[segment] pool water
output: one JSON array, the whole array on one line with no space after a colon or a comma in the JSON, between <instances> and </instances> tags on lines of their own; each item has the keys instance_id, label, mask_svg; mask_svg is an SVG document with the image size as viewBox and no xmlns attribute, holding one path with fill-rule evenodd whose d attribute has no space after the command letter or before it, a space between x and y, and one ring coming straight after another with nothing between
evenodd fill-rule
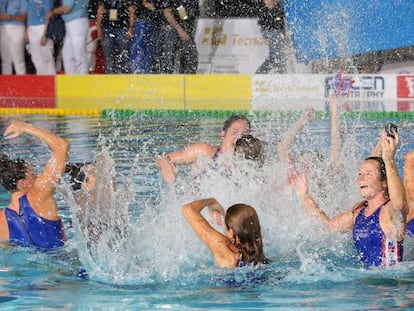
<instances>
[{"instance_id":1,"label":"pool water","mask_svg":"<svg viewBox=\"0 0 414 311\"><path fill-rule=\"evenodd\" d=\"M102 204L108 209L113 221L92 249L76 215L78 208L70 195L66 177L59 189L58 202L68 238L65 248L51 253L43 253L27 248L3 247L0 253L0 303L3 310L76 310L80 309L131 310L171 309L176 310L335 310L414 309L414 261L406 261L394 268L366 270L361 268L349 234L329 233L315 220L306 217L293 190L286 185L286 167L277 161L277 141L299 115L292 113L247 114L252 123L252 134L267 142L268 159L261 171L243 162L233 169L232 174L220 174L208 168L195 189L192 185L192 170L188 167L180 168L176 184L172 187L164 184L155 165L155 159L159 154L179 149L193 142L204 141L219 145L221 128L227 112L206 114L195 113L181 114L176 113L140 114L119 117L107 115L98 117L24 116L23 120L53 131L71 142L70 162L90 162L98 155L104 155L103 176L114 174L117 189ZM222 269L215 267L210 253L183 220L180 206L195 197L216 197L225 207L237 202L246 202L257 209L261 222L265 253L272 261L270 265L237 269ZM340 178L326 174L324 168L327 160L315 161L313 170L327 190L318 192L317 199L328 214L335 215L359 201L355 181L358 163L369 154L383 125L391 120L384 118L362 118L354 115L341 118L343 148L340 160L344 168ZM291 151L297 155L307 150L318 151L326 160L329 147L329 119L322 114L299 133ZM0 140L1 152L29 159L37 170L44 165L48 155L38 141L26 136L12 140ZM413 148L413 120L395 120L401 127L401 141L396 160L401 172L404 153ZM8 194L0 188L0 207L8 203ZM414 250L407 241L406 258L412 257ZM116 228L120 226L128 230L128 235L119 235ZM7 119L0 117L0 132L7 124ZM87 277L79 276L81 269L87 270Z\"/></svg>"}]
</instances>

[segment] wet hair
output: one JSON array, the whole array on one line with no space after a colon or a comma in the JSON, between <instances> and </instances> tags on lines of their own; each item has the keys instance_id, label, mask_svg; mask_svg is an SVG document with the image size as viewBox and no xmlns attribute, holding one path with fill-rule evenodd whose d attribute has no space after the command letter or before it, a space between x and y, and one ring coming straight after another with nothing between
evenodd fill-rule
<instances>
[{"instance_id":1,"label":"wet hair","mask_svg":"<svg viewBox=\"0 0 414 311\"><path fill-rule=\"evenodd\" d=\"M83 169L89 163L69 163L66 165L65 172L69 175L70 179L70 183L73 191L76 191L81 189L82 185L86 180L86 175Z\"/></svg>"},{"instance_id":2,"label":"wet hair","mask_svg":"<svg viewBox=\"0 0 414 311\"><path fill-rule=\"evenodd\" d=\"M237 154L243 155L245 159L250 160L256 161L261 164L263 164L265 154L263 145L261 141L257 138L252 135L248 134L242 136L236 141L234 149L234 153Z\"/></svg>"},{"instance_id":3,"label":"wet hair","mask_svg":"<svg viewBox=\"0 0 414 311\"><path fill-rule=\"evenodd\" d=\"M251 126L250 122L245 116L241 115L231 115L231 116L227 118L223 125L223 126L222 130L225 132L228 130L233 123L239 120L243 120L244 121L248 124L249 130Z\"/></svg>"},{"instance_id":4,"label":"wet hair","mask_svg":"<svg viewBox=\"0 0 414 311\"><path fill-rule=\"evenodd\" d=\"M240 250L244 263L249 264L253 263L255 265L259 263L267 263L267 260L263 252L263 245L260 224L257 213L254 208L246 204L236 204L231 206L230 206L226 212L225 219L225 223L228 230L232 229L236 237L236 245Z\"/></svg>"},{"instance_id":5,"label":"wet hair","mask_svg":"<svg viewBox=\"0 0 414 311\"><path fill-rule=\"evenodd\" d=\"M381 178L381 181L386 181L387 179L386 171L385 166L385 164L382 158L381 157L371 156L369 157L368 157L363 161L370 161L368 160L376 161L378 164L378 170L380 174Z\"/></svg>"},{"instance_id":6,"label":"wet hair","mask_svg":"<svg viewBox=\"0 0 414 311\"><path fill-rule=\"evenodd\" d=\"M6 155L0 153L0 182L5 189L10 192L15 192L18 190L17 185L18 181L27 177L27 171L28 165L24 160L20 159L11 159Z\"/></svg>"}]
</instances>

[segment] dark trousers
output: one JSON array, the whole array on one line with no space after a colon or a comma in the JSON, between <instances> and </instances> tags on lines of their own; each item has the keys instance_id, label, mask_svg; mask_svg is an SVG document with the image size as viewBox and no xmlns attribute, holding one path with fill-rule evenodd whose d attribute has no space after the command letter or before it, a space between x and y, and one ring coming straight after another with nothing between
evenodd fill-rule
<instances>
[{"instance_id":1,"label":"dark trousers","mask_svg":"<svg viewBox=\"0 0 414 311\"><path fill-rule=\"evenodd\" d=\"M266 74L273 70L277 73L286 73L287 54L285 50L286 48L284 31L281 29L276 29L266 30L262 29L261 31L264 38L268 41L269 53L268 57L261 66L257 69L256 74Z\"/></svg>"},{"instance_id":2,"label":"dark trousers","mask_svg":"<svg viewBox=\"0 0 414 311\"><path fill-rule=\"evenodd\" d=\"M161 26L160 33L160 37L163 38L160 44L160 73L172 74L176 71L181 74L194 74L197 72L198 64L198 53L194 39L195 31L195 27L187 26L185 28L191 40L186 41L182 41L175 30L170 25L166 24Z\"/></svg>"},{"instance_id":3,"label":"dark trousers","mask_svg":"<svg viewBox=\"0 0 414 311\"><path fill-rule=\"evenodd\" d=\"M104 26L103 29L104 36L102 42L102 47L104 55L105 61L105 73L125 74L130 72L130 53L132 40L127 37L127 29L119 27Z\"/></svg>"}]
</instances>

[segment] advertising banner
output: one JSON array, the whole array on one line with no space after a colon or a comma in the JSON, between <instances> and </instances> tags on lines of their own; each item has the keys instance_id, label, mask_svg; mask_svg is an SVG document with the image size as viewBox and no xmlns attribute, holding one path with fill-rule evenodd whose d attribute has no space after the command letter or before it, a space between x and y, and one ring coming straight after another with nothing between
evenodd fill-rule
<instances>
[{"instance_id":1,"label":"advertising banner","mask_svg":"<svg viewBox=\"0 0 414 311\"><path fill-rule=\"evenodd\" d=\"M398 111L414 111L414 75L401 75L397 76L397 88L396 86L398 101Z\"/></svg>"},{"instance_id":2,"label":"advertising banner","mask_svg":"<svg viewBox=\"0 0 414 311\"><path fill-rule=\"evenodd\" d=\"M260 65L264 62L268 55L268 50L267 43L261 35L259 26L256 19L199 19L196 34L196 43L199 54L199 62L198 73L210 73L245 74L254 73Z\"/></svg>"},{"instance_id":3,"label":"advertising banner","mask_svg":"<svg viewBox=\"0 0 414 311\"><path fill-rule=\"evenodd\" d=\"M252 103L253 109L268 110L301 110L305 108L311 107L317 110L325 110L327 107L327 100L329 96L334 91L332 85L333 75L303 75L289 74L287 75L256 75L252 77ZM351 111L396 111L396 95L397 75L379 75L349 75L348 77L355 81L350 89L348 95L341 100L347 103L345 109Z\"/></svg>"}]
</instances>

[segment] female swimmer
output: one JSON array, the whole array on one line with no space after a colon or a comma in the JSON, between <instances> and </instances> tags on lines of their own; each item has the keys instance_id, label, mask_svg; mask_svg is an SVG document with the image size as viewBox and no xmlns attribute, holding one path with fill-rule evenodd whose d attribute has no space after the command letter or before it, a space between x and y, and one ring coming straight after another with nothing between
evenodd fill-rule
<instances>
[{"instance_id":1,"label":"female swimmer","mask_svg":"<svg viewBox=\"0 0 414 311\"><path fill-rule=\"evenodd\" d=\"M380 141L382 157L370 157L364 160L360 166L357 182L360 195L364 198L363 202L357 204L351 209L332 219L327 216L319 207L308 192L306 173L302 173L297 180L297 190L307 213L318 217L331 228L342 231L352 230L354 243L360 255L364 267L379 266L390 266L402 260L402 244L405 233L405 225L408 209L406 201L404 188L394 161L394 157L399 139L398 133L395 133L395 137L389 137L383 130Z\"/></svg>"},{"instance_id":2,"label":"female swimmer","mask_svg":"<svg viewBox=\"0 0 414 311\"><path fill-rule=\"evenodd\" d=\"M226 214L223 208L217 200L213 198L208 198L194 201L183 206L182 210L185 218L202 241L206 244L213 254L216 264L223 268L240 267L246 265L266 264L268 261L264 255L262 242L261 229L257 213L254 208L246 204L236 204L229 207ZM200 213L207 206L211 213L215 213L217 217L219 226L221 224L221 220L224 216L225 228L225 234L216 231L210 224Z\"/></svg>"}]
</instances>

